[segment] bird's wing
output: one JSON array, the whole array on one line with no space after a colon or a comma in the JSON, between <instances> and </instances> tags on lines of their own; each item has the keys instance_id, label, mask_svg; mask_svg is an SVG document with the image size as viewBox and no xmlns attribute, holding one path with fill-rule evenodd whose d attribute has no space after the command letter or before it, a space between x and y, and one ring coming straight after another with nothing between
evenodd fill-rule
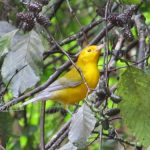
<instances>
[{"instance_id":1,"label":"bird's wing","mask_svg":"<svg viewBox=\"0 0 150 150\"><path fill-rule=\"evenodd\" d=\"M82 79L78 71L74 68L73 68L63 76L58 79L49 86L39 94L45 94L43 93L47 92L45 93L59 90L66 88L73 87L75 87L81 84L82 83L83 83Z\"/></svg>"},{"instance_id":2,"label":"bird's wing","mask_svg":"<svg viewBox=\"0 0 150 150\"><path fill-rule=\"evenodd\" d=\"M63 76L58 79L50 85L47 88L37 95L32 99L28 101L24 102L22 106L24 106L30 103L41 100L45 100L50 99L52 94L51 92L67 88L72 87L72 88L77 86L81 84L82 82L83 84L83 81L78 71L74 68L73 68Z\"/></svg>"}]
</instances>

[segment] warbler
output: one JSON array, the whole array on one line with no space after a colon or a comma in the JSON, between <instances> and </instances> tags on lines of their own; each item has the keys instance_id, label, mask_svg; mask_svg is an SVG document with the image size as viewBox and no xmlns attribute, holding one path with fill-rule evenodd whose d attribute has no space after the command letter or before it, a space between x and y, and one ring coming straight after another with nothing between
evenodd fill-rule
<instances>
[{"instance_id":1,"label":"warbler","mask_svg":"<svg viewBox=\"0 0 150 150\"><path fill-rule=\"evenodd\" d=\"M65 105L69 105L78 103L79 101L84 99L88 94L92 92L92 90L96 87L100 77L100 75L98 67L98 62L101 52L102 47L103 49L103 44L102 44L98 46L94 45L88 46L81 51L75 64L75 66L72 66L70 70L61 77L59 78L45 89L42 91L32 99L27 101L23 103L23 106L33 102L41 100L41 101L46 100L52 100L60 102L64 104Z\"/></svg>"}]
</instances>

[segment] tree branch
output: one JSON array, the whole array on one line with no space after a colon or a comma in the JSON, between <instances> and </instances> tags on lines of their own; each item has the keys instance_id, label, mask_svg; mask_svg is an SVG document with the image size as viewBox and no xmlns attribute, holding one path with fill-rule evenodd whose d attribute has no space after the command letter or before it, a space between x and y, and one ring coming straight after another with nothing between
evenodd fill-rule
<instances>
[{"instance_id":1,"label":"tree branch","mask_svg":"<svg viewBox=\"0 0 150 150\"><path fill-rule=\"evenodd\" d=\"M68 121L57 133L54 137L54 138L50 140L51 141L47 143L45 147L46 150L48 149L55 150L50 148L56 148L57 146L55 145L59 145L65 138L68 134L69 130L68 131L71 121ZM59 143L58 141L59 139Z\"/></svg>"},{"instance_id":2,"label":"tree branch","mask_svg":"<svg viewBox=\"0 0 150 150\"><path fill-rule=\"evenodd\" d=\"M48 15L49 19L51 20L56 14L56 13L59 9L61 5L65 0L59 0L55 1L55 2L51 7L51 11Z\"/></svg>"},{"instance_id":3,"label":"tree branch","mask_svg":"<svg viewBox=\"0 0 150 150\"><path fill-rule=\"evenodd\" d=\"M69 43L70 42L71 42L81 37L81 35L82 37L84 33L89 31L93 28L99 24L103 22L103 19L98 19L100 20L94 21L88 25L82 28L81 31L80 31L77 33L73 35L72 35L69 37L65 39L60 42L57 43L61 46L62 46ZM56 44L54 44L50 50L45 52L44 55L44 59L46 59L49 55L53 53L53 51L56 51L57 53L58 49L58 48Z\"/></svg>"}]
</instances>

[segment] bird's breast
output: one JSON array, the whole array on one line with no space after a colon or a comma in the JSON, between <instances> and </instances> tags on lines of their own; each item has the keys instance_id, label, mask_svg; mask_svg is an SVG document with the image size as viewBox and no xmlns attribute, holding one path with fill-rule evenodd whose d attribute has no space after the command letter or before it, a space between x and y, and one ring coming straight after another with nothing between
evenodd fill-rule
<instances>
[{"instance_id":1,"label":"bird's breast","mask_svg":"<svg viewBox=\"0 0 150 150\"><path fill-rule=\"evenodd\" d=\"M88 85L88 87L92 89L96 88L97 84L99 80L100 75L99 72L98 68L93 66L94 67L90 66L92 67L89 66L86 71L87 72L83 73L86 81Z\"/></svg>"},{"instance_id":2,"label":"bird's breast","mask_svg":"<svg viewBox=\"0 0 150 150\"><path fill-rule=\"evenodd\" d=\"M84 70L80 68L82 72L82 76L83 74L84 76L85 81L83 81L83 83L75 87L65 88L61 90L55 91L54 90L52 99L55 100L56 100L62 103L67 104L73 104L77 103L81 100L82 100L86 97L88 93L88 89L89 88L90 89L95 89L96 86L99 80L99 71L97 67L98 66L91 66L93 65L89 66ZM87 89L87 84L88 86L89 87ZM86 81L86 85L84 82Z\"/></svg>"}]
</instances>

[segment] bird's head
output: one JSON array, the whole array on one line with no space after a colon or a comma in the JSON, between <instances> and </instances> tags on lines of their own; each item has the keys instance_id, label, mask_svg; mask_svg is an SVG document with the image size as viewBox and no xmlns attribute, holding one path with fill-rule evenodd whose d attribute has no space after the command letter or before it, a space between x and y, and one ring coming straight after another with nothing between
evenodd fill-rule
<instances>
[{"instance_id":1,"label":"bird's head","mask_svg":"<svg viewBox=\"0 0 150 150\"><path fill-rule=\"evenodd\" d=\"M101 54L101 49L105 46L102 44L98 46L94 45L88 46L81 51L78 58L78 61L85 63L84 64L89 62L96 63L98 62L100 54Z\"/></svg>"}]
</instances>

